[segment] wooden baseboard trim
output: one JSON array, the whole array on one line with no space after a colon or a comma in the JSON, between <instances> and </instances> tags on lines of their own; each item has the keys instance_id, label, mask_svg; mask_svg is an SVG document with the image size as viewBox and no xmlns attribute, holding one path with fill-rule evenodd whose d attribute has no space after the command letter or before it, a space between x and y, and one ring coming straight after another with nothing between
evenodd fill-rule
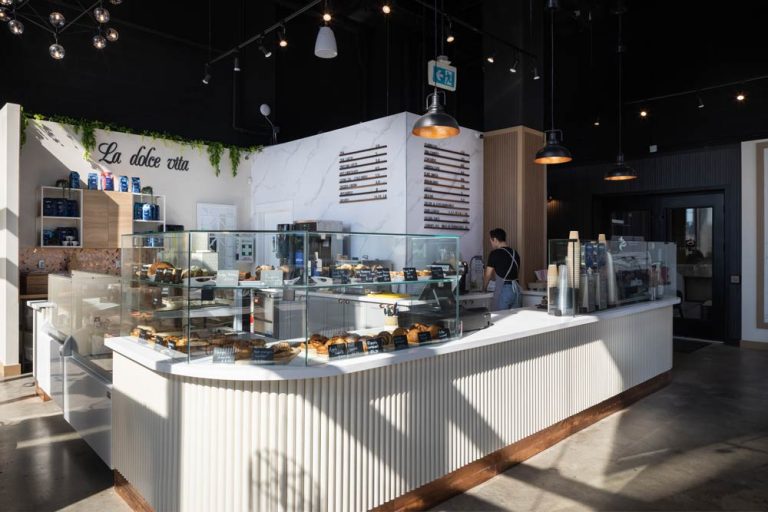
<instances>
[{"instance_id":1,"label":"wooden baseboard trim","mask_svg":"<svg viewBox=\"0 0 768 512\"><path fill-rule=\"evenodd\" d=\"M51 397L45 393L36 383L35 386L35 393L43 402L50 401Z\"/></svg>"},{"instance_id":2,"label":"wooden baseboard trim","mask_svg":"<svg viewBox=\"0 0 768 512\"><path fill-rule=\"evenodd\" d=\"M10 377L19 376L21 373L21 364L16 364L6 365L0 364L0 377Z\"/></svg>"},{"instance_id":3,"label":"wooden baseboard trim","mask_svg":"<svg viewBox=\"0 0 768 512\"><path fill-rule=\"evenodd\" d=\"M746 340L740 340L740 348L746 349L759 350L768 350L768 342L761 342Z\"/></svg>"},{"instance_id":4,"label":"wooden baseboard trim","mask_svg":"<svg viewBox=\"0 0 768 512\"><path fill-rule=\"evenodd\" d=\"M445 476L407 493L374 509L381 512L393 512L423 510L431 508L456 495L463 493L552 446L564 439L668 385L672 379L671 371L667 371L594 406L519 441L503 448L465 466Z\"/></svg>"},{"instance_id":5,"label":"wooden baseboard trim","mask_svg":"<svg viewBox=\"0 0 768 512\"><path fill-rule=\"evenodd\" d=\"M136 488L132 486L118 470L113 470L114 476L114 485L116 493L126 502L131 509L137 512L154 512L153 508L139 492Z\"/></svg>"}]
</instances>

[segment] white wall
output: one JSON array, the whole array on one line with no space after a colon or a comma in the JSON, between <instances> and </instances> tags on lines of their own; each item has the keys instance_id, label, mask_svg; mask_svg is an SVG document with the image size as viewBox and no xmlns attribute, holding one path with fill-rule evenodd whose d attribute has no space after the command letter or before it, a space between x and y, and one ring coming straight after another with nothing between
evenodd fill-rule
<instances>
[{"instance_id":1,"label":"white wall","mask_svg":"<svg viewBox=\"0 0 768 512\"><path fill-rule=\"evenodd\" d=\"M19 331L18 327L19 311L19 277L18 273L19 257L19 241L18 237L19 223L19 164L20 106L7 103L0 111L0 377L4 374L4 367L17 365L19 361Z\"/></svg>"},{"instance_id":2,"label":"white wall","mask_svg":"<svg viewBox=\"0 0 768 512\"><path fill-rule=\"evenodd\" d=\"M408 112L390 116L306 138L265 148L263 152L254 156L251 166L252 229L275 229L275 226L262 226L257 216L270 209L271 204L275 210L289 208L291 220L310 220L314 219L342 221L350 231L378 233L424 233L457 234L452 232L423 229L423 139L410 136L410 130L417 116ZM378 145L387 145L387 200L343 204L339 202L339 153L369 148ZM436 142L445 147L464 150L472 155L472 231L462 236L462 252L465 258L482 252L482 140L477 132L463 128L460 137ZM404 253L404 246L392 246L391 238L371 239L365 246L351 248L350 256L357 257L364 255L392 260L396 264Z\"/></svg>"},{"instance_id":3,"label":"white wall","mask_svg":"<svg viewBox=\"0 0 768 512\"><path fill-rule=\"evenodd\" d=\"M742 339L747 341L762 342L768 343L768 329L758 329L756 325L757 312L756 308L757 278L757 257L756 234L755 230L757 214L757 193L765 194L766 190L758 191L756 185L756 147L757 143L768 141L767 139L743 142L741 146L742 154L742 200L742 282L741 286L742 294ZM768 222L764 222L764 226L768 229ZM768 285L764 289L768 294ZM768 277L768 271L764 274Z\"/></svg>"},{"instance_id":4,"label":"white wall","mask_svg":"<svg viewBox=\"0 0 768 512\"><path fill-rule=\"evenodd\" d=\"M242 159L237 177L232 177L227 151L223 152L220 176L216 177L205 148L197 149L174 142L118 132L96 131L96 144L116 142L122 155L121 163L106 163L97 161L102 155L95 149L89 161L85 159L79 137L71 126L42 121L30 121L27 130L27 140L21 151L21 165L20 196L23 200L21 206L21 247L38 246L35 221L39 211L38 190L41 185L55 185L55 180L66 178L71 170L79 172L82 181L87 183L88 172L111 171L116 177L123 175L140 177L142 186L152 186L155 194L167 196L166 223L181 224L187 229L196 229L196 206L197 202L231 204L238 207L238 227L246 230L249 224L250 204L248 194L249 160ZM142 147L155 149L153 155L161 158L159 168L131 166L128 159ZM168 159L177 157L188 160L188 171L169 170L167 166Z\"/></svg>"}]
</instances>

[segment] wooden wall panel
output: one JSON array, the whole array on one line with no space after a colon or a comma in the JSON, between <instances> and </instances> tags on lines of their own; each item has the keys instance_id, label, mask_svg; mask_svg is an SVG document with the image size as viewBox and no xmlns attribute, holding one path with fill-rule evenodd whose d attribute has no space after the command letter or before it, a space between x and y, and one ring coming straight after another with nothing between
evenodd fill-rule
<instances>
[{"instance_id":1,"label":"wooden wall panel","mask_svg":"<svg viewBox=\"0 0 768 512\"><path fill-rule=\"evenodd\" d=\"M542 133L526 127L519 126L512 128L485 133L484 140L484 254L486 260L491 249L487 237L487 231L499 226L508 233L508 243L521 254L520 284L525 288L529 281L535 280L533 270L546 267L546 173L542 166L533 163L533 158L542 140Z\"/></svg>"}]
</instances>

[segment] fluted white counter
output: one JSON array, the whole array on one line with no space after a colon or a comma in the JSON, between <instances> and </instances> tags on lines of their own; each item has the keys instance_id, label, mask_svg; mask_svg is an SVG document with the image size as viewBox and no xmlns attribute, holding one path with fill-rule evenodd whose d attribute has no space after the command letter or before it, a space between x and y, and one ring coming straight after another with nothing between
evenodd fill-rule
<instances>
[{"instance_id":1,"label":"fluted white counter","mask_svg":"<svg viewBox=\"0 0 768 512\"><path fill-rule=\"evenodd\" d=\"M323 366L301 368L199 364L176 361L124 339L112 338L106 344L115 351L113 398L113 466L157 510L362 510L393 503L395 499L512 445L669 371L672 365L672 306L677 299L665 299L578 317L554 317L530 308L494 316L492 327L443 344L331 362Z\"/></svg>"}]
</instances>

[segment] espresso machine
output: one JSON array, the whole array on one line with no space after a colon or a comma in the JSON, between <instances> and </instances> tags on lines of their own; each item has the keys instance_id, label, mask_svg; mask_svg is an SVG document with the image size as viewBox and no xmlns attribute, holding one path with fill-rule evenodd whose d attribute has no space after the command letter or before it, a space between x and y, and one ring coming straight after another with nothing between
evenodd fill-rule
<instances>
[{"instance_id":1,"label":"espresso machine","mask_svg":"<svg viewBox=\"0 0 768 512\"><path fill-rule=\"evenodd\" d=\"M297 221L291 224L277 224L277 231L282 232L276 236L274 243L275 253L281 265L286 265L293 268L291 278L301 276L305 268L312 266L321 268L332 264L338 255L345 254L344 237L337 237L327 233L343 232L343 223L339 221L329 221L311 220L309 221ZM305 248L305 238L302 234L292 233L302 231L314 232L306 240L306 248L307 254L304 254Z\"/></svg>"}]
</instances>

